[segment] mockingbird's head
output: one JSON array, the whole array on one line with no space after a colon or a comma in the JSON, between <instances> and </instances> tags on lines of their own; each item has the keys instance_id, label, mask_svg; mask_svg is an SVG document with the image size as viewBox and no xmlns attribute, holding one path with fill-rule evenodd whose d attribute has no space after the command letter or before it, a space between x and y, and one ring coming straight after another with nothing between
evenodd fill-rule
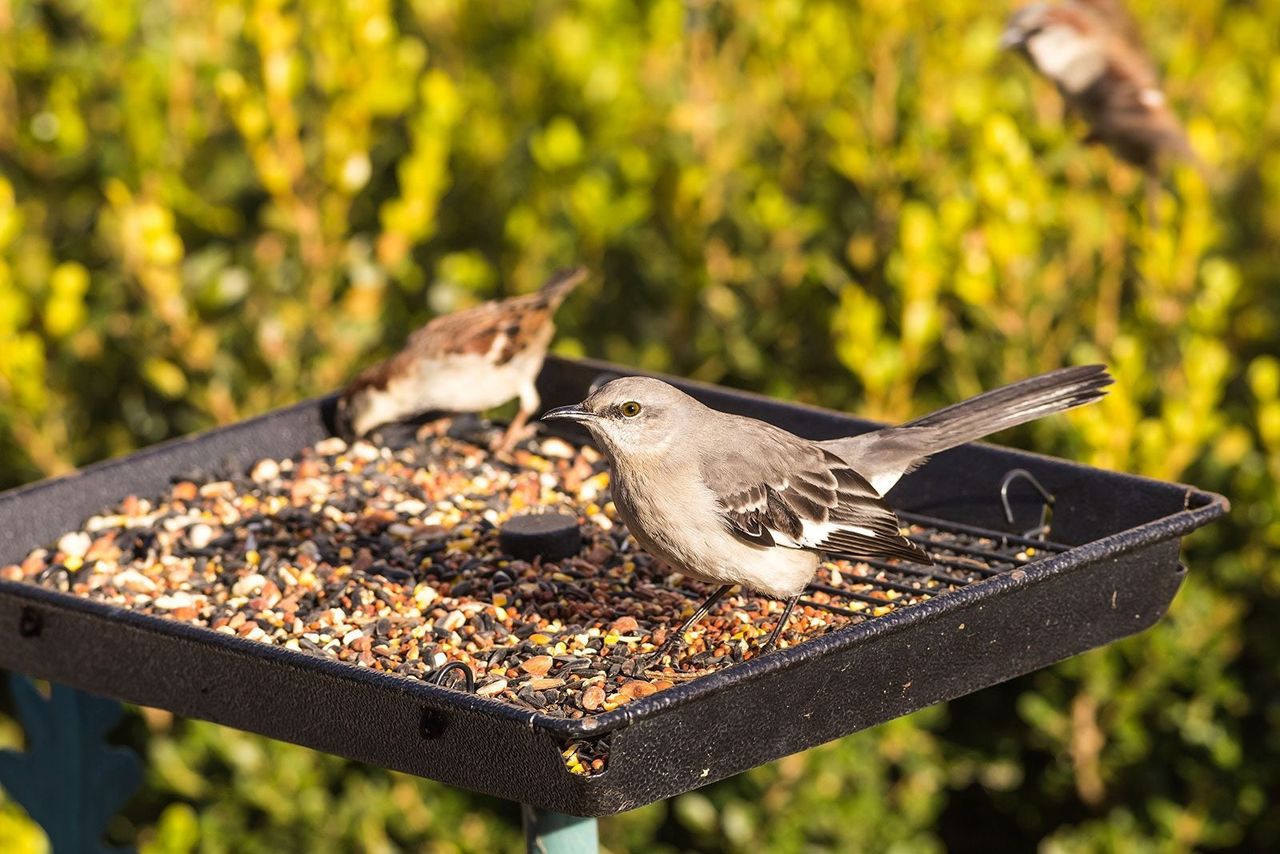
<instances>
[{"instance_id":1,"label":"mockingbird's head","mask_svg":"<svg viewBox=\"0 0 1280 854\"><path fill-rule=\"evenodd\" d=\"M702 404L665 382L645 377L624 377L607 383L592 393L580 404L552 409L541 416L544 421L570 421L582 424L611 456L632 459L666 452L674 439L687 435L695 427L698 414L707 410Z\"/></svg>"}]
</instances>

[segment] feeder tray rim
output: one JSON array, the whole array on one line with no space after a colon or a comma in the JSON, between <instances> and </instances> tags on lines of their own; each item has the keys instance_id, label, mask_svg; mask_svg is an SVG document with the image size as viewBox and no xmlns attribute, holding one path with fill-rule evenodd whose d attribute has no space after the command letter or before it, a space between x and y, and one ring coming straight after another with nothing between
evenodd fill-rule
<instances>
[{"instance_id":1,"label":"feeder tray rim","mask_svg":"<svg viewBox=\"0 0 1280 854\"><path fill-rule=\"evenodd\" d=\"M208 628L100 602L24 582L0 580L0 591L57 606L93 612L146 631L173 634L215 645L238 654L275 659L281 664L375 685L387 685L388 678L412 697L442 709L454 708L503 718L568 739L594 739L720 690L725 679L746 683L776 671L935 619L956 608L999 597L1029 584L1187 533L1225 514L1230 506L1226 497L1190 486L1123 473L1124 478L1138 480L1167 489L1172 485L1185 491L1185 510L1079 545L1055 544L1068 550L992 576L879 617L837 629L828 634L696 678L602 714L575 719L524 709L499 699L472 694L392 673L376 671L326 657L216 632ZM290 405L237 423L162 442L124 456L98 462L67 474L12 489L0 495L0 506L83 476L133 465L216 432L220 435L259 431L264 423L306 409L330 410L338 395L329 394ZM781 405L823 418L851 418L851 414L666 375L635 371L608 363L585 359L567 360L549 356L548 362L562 362L609 373L653 376L695 393L722 395L729 391L739 399L772 407ZM1099 470L1068 460L979 441L973 444L1015 455L1031 468L1038 461L1096 476Z\"/></svg>"}]
</instances>

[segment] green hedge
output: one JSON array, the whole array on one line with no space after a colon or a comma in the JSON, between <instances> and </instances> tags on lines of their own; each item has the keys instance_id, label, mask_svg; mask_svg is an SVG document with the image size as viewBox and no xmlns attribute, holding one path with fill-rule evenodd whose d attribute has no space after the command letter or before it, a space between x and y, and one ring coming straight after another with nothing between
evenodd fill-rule
<instances>
[{"instance_id":1,"label":"green hedge","mask_svg":"<svg viewBox=\"0 0 1280 854\"><path fill-rule=\"evenodd\" d=\"M529 0L319 0L301 4L267 0L0 0L0 485L13 485L331 389L435 313L534 286L552 266L583 261L597 273L563 309L557 348L894 419L1061 363L1105 360L1120 380L1104 404L1019 431L1004 440L1126 471L1191 481L1232 497L1232 518L1191 539L1190 576L1169 617L1147 633L1048 670L774 764L675 800L602 822L612 850L925 849L1042 843L1047 851L1280 845L1280 686L1276 552L1280 534L1280 3L1189 0L1131 2L1213 180L1174 173L1150 218L1138 174L1085 146L1052 88L996 47L1005 9L981 0L545 2ZM147 787L111 832L150 851L395 850L486 851L519 846L510 805L203 724L137 714L124 736L148 755ZM0 806L0 848L36 850L40 841L15 805Z\"/></svg>"}]
</instances>

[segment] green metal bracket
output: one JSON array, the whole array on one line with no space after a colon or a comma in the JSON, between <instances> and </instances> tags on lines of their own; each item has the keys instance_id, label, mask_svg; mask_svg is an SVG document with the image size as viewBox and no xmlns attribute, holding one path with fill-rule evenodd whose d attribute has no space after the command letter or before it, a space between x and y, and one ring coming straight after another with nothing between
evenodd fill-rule
<instances>
[{"instance_id":1,"label":"green metal bracket","mask_svg":"<svg viewBox=\"0 0 1280 854\"><path fill-rule=\"evenodd\" d=\"M139 759L128 749L110 746L104 738L120 719L123 710L120 703L54 684L47 700L26 676L10 674L9 681L12 696L26 734L27 751L0 750L0 784L46 832L54 854L72 852L90 854L117 854L120 850L103 845L101 838L109 820L130 798L142 781Z\"/></svg>"},{"instance_id":2,"label":"green metal bracket","mask_svg":"<svg viewBox=\"0 0 1280 854\"><path fill-rule=\"evenodd\" d=\"M596 818L583 818L537 809L524 803L522 811L527 851L531 854L596 854L598 850L598 827Z\"/></svg>"}]
</instances>

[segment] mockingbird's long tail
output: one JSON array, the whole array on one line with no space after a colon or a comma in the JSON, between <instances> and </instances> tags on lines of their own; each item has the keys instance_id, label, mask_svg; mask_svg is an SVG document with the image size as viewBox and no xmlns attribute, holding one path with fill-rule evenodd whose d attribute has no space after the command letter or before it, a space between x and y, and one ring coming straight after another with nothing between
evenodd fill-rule
<instances>
[{"instance_id":1,"label":"mockingbird's long tail","mask_svg":"<svg viewBox=\"0 0 1280 854\"><path fill-rule=\"evenodd\" d=\"M902 425L852 437L819 443L839 456L866 478L882 496L904 475L924 462L929 456L1002 430L1099 400L1113 380L1103 364L1060 369L986 392Z\"/></svg>"}]
</instances>

